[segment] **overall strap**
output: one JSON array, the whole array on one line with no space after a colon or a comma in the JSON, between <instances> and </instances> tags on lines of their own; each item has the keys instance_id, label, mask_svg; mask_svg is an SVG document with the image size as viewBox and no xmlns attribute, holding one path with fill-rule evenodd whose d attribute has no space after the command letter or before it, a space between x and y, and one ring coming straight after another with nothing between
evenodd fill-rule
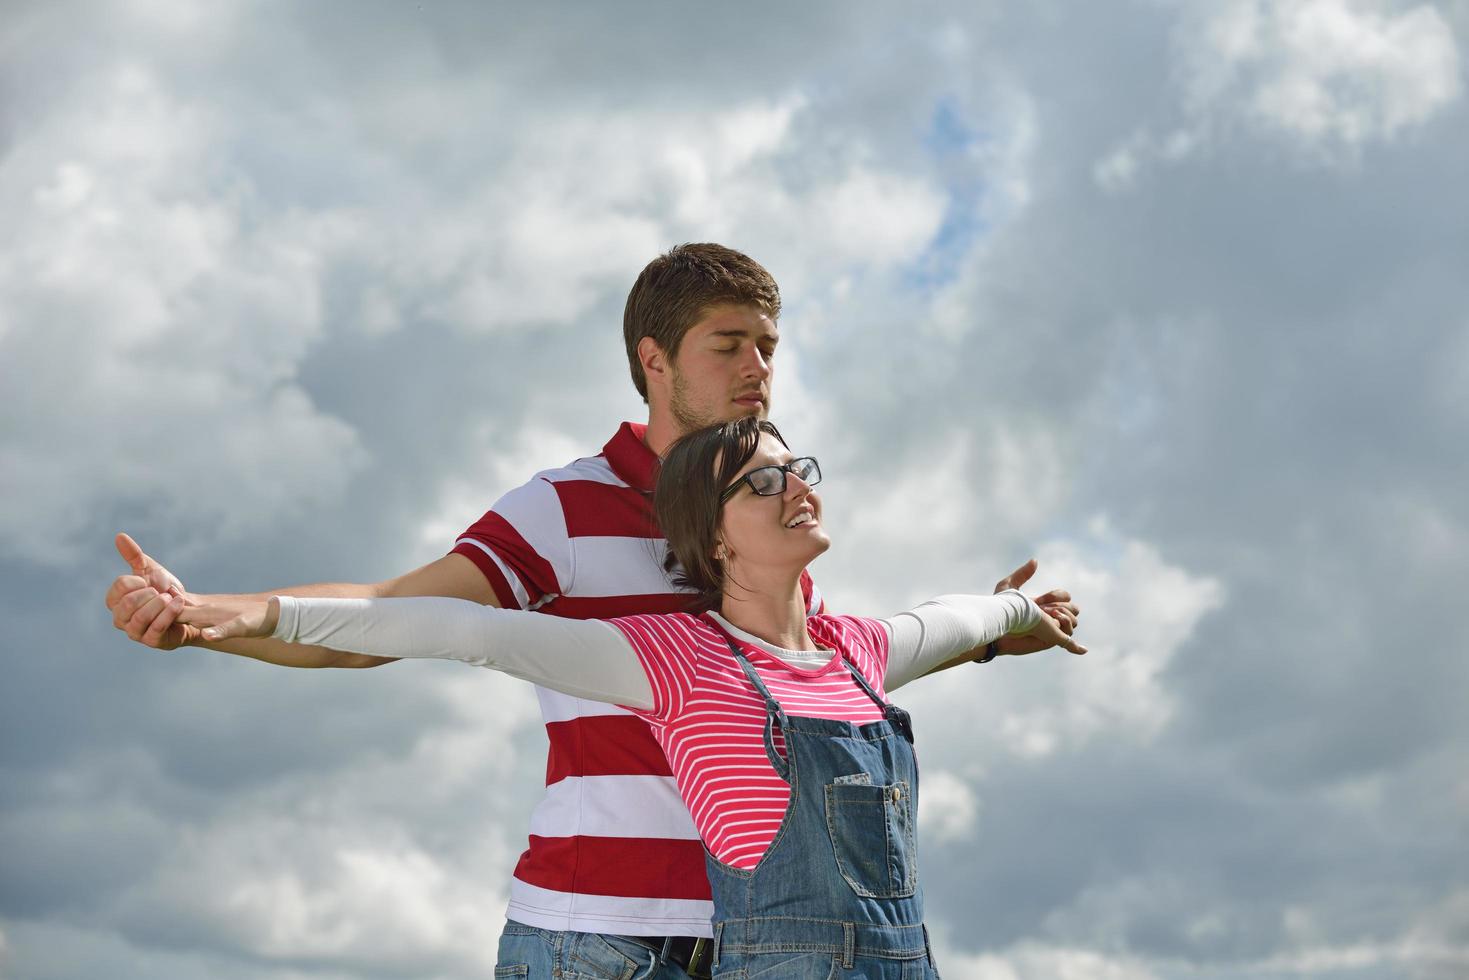
<instances>
[{"instance_id":1,"label":"overall strap","mask_svg":"<svg viewBox=\"0 0 1469 980\"><path fill-rule=\"evenodd\" d=\"M766 715L763 735L765 748L768 759L777 773L783 781L790 782L790 764L788 758L781 757L776 751L773 738L774 725L778 724L784 734L788 731L787 718L781 705L773 697L748 660L741 652L730 636L721 630L726 642L739 665L765 703Z\"/></svg>"},{"instance_id":2,"label":"overall strap","mask_svg":"<svg viewBox=\"0 0 1469 980\"><path fill-rule=\"evenodd\" d=\"M859 687L867 694L886 715L891 705L880 697L864 676L863 672L858 669L855 664L844 655L839 653L846 667Z\"/></svg>"},{"instance_id":3,"label":"overall strap","mask_svg":"<svg viewBox=\"0 0 1469 980\"><path fill-rule=\"evenodd\" d=\"M853 662L844 656L844 662L856 683L877 705L882 710L884 718L911 744L915 742L910 714L908 712L882 699Z\"/></svg>"}]
</instances>

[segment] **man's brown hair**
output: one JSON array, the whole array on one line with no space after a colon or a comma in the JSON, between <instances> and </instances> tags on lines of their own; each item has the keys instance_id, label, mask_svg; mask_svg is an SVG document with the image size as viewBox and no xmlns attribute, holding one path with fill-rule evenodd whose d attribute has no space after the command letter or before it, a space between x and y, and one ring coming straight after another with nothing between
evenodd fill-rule
<instances>
[{"instance_id":1,"label":"man's brown hair","mask_svg":"<svg viewBox=\"0 0 1469 980\"><path fill-rule=\"evenodd\" d=\"M624 338L632 377L639 394L647 401L647 381L636 348L643 337L651 337L670 358L676 358L684 334L713 308L723 305L747 305L756 307L773 320L780 315L779 285L765 268L742 253L717 243L680 244L649 263L641 272L628 295L624 316Z\"/></svg>"}]
</instances>

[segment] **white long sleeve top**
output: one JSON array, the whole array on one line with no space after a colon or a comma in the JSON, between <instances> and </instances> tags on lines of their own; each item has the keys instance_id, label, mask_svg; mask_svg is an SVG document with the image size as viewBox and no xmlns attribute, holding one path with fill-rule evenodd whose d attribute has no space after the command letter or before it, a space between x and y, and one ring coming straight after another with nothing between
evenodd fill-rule
<instances>
[{"instance_id":1,"label":"white long sleeve top","mask_svg":"<svg viewBox=\"0 0 1469 980\"><path fill-rule=\"evenodd\" d=\"M351 652L403 658L455 660L490 668L572 695L643 710L652 708L652 688L632 643L611 621L571 619L485 606L464 600L433 597L369 599L307 598L279 596L280 615L273 637ZM1033 601L1015 589L992 595L946 594L879 621L889 637L884 687L890 692L952 658L1009 634L1029 631L1043 614ZM711 616L729 634L791 665L807 667L830 660L833 650L802 651L782 649L743 631L712 612Z\"/></svg>"}]
</instances>

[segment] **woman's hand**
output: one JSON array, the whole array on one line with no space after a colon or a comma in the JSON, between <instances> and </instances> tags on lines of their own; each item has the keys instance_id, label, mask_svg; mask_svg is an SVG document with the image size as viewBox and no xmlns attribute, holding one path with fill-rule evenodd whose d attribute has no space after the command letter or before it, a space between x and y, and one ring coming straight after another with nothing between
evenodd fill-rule
<instances>
[{"instance_id":1,"label":"woman's hand","mask_svg":"<svg viewBox=\"0 0 1469 980\"><path fill-rule=\"evenodd\" d=\"M249 599L245 600L222 601L183 608L176 619L178 623L202 627L202 639L210 642L232 638L269 637L274 631L279 619L279 601L273 597L266 601Z\"/></svg>"},{"instance_id":2,"label":"woman's hand","mask_svg":"<svg viewBox=\"0 0 1469 980\"><path fill-rule=\"evenodd\" d=\"M1042 621L1029 631L1004 637L997 641L998 653L1002 655L1022 655L1036 652L1058 646L1080 656L1087 650L1071 639L1081 612L1066 590L1057 589L1032 598L1043 613ZM996 583L995 593L1011 589L1017 589L1030 579L1038 568L1038 561L1033 558Z\"/></svg>"}]
</instances>

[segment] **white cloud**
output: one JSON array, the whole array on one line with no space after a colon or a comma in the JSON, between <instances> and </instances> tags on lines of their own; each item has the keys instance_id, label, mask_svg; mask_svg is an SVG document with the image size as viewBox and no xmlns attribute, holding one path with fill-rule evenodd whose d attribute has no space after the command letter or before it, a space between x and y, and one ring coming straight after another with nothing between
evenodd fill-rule
<instances>
[{"instance_id":1,"label":"white cloud","mask_svg":"<svg viewBox=\"0 0 1469 980\"><path fill-rule=\"evenodd\" d=\"M716 110L639 109L613 114L579 111L547 112L494 167L454 195L419 187L414 210L405 214L395 201L367 213L368 225L357 236L357 260L393 286L387 293L422 314L476 333L532 322L574 323L602 298L622 295L643 261L679 240L719 240L746 248L772 268L837 273L847 267L883 269L915 258L935 235L943 216L944 195L926 179L876 166L860 146L842 147L838 169L814 173L793 156L794 127L808 109L806 98L794 93L780 100L738 103ZM366 305L368 323L397 323L403 318L376 295ZM802 277L780 275L787 292L799 295Z\"/></svg>"},{"instance_id":2,"label":"white cloud","mask_svg":"<svg viewBox=\"0 0 1469 980\"><path fill-rule=\"evenodd\" d=\"M1248 110L1261 122L1307 143L1352 146L1375 140L1390 140L1402 130L1420 125L1458 97L1461 91L1459 52L1451 29L1440 13L1426 4L1395 12L1396 5L1345 0L1298 0L1268 5L1253 12L1254 24L1224 28L1224 43L1216 43L1213 54L1227 64L1226 75L1251 74ZM1226 10L1219 18L1226 26L1238 10ZM1221 31L1213 30L1209 39L1219 39Z\"/></svg>"},{"instance_id":3,"label":"white cloud","mask_svg":"<svg viewBox=\"0 0 1469 980\"><path fill-rule=\"evenodd\" d=\"M246 159L228 154L251 123L251 106L230 111L172 89L149 64L122 61L88 76L0 167L0 216L18 233L0 265L0 340L19 415L32 421L0 444L6 496L29 503L0 517L0 534L20 555L52 561L70 558L98 505L137 502L212 543L333 500L368 460L353 429L318 410L294 381L304 359L326 333L326 280L346 268L361 280L341 306L348 326L377 337L428 317L474 334L538 322L572 325L612 294L621 295L640 263L678 239L726 239L815 275L894 268L922 253L943 219L944 195L925 179L873 165L859 146L847 147L837 168L818 173L782 164L804 98L751 102L722 111L550 112L502 159L459 186L436 187L382 159L363 170L370 196L309 209L268 207ZM322 136L321 153L356 150L330 129ZM283 128L312 126L303 116Z\"/></svg>"},{"instance_id":4,"label":"white cloud","mask_svg":"<svg viewBox=\"0 0 1469 980\"><path fill-rule=\"evenodd\" d=\"M1026 556L1015 548L1041 534L1069 493L1072 476L1067 454L1059 450L1060 438L1054 430L1035 420L1005 418L988 425L970 424L921 432L924 451L900 456L885 466L871 465L871 444L840 474L844 485L832 487L828 514L836 553L861 560L859 566L819 567L817 574L828 589L841 591L844 608L885 615L943 592L986 592ZM853 436L838 413L823 429L822 445L838 460Z\"/></svg>"},{"instance_id":5,"label":"white cloud","mask_svg":"<svg viewBox=\"0 0 1469 980\"><path fill-rule=\"evenodd\" d=\"M1039 757L1104 733L1148 739L1170 719L1175 702L1161 682L1161 675L1203 616L1223 606L1224 589L1216 579L1192 574L1165 561L1153 547L1142 541L1119 539L1100 519L1092 524L1090 540L1056 542L1040 549L1040 560L1050 579L1065 584L1083 607L1080 637L1090 651L1083 662L1062 673L1061 689L1044 702L1013 703L1004 712L999 726L1018 754Z\"/></svg>"},{"instance_id":6,"label":"white cloud","mask_svg":"<svg viewBox=\"0 0 1469 980\"><path fill-rule=\"evenodd\" d=\"M918 817L919 825L924 840L936 843L963 839L972 836L980 809L980 803L970 785L951 772L941 769L926 769L923 774Z\"/></svg>"},{"instance_id":7,"label":"white cloud","mask_svg":"<svg viewBox=\"0 0 1469 980\"><path fill-rule=\"evenodd\" d=\"M421 563L444 553L445 548L486 511L500 495L524 483L536 472L563 466L575 459L596 454L601 446L586 444L565 433L538 425L528 425L515 434L509 448L496 449L494 425L483 425L463 454L466 460L484 460L482 464L463 468L455 472L440 489L438 499L420 525L417 548L410 563ZM613 431L609 428L604 438L610 438Z\"/></svg>"},{"instance_id":8,"label":"white cloud","mask_svg":"<svg viewBox=\"0 0 1469 980\"><path fill-rule=\"evenodd\" d=\"M1171 717L1176 702L1161 680L1165 670L1205 615L1223 606L1225 590L1217 580L1169 564L1152 544L1119 536L1101 519L1096 519L1085 536L1054 541L1039 550L1040 576L1024 588L1032 595L1053 587L1066 587L1083 611L1077 635L1089 651L1083 658L1053 650L1015 662L1000 660L993 679L962 685L913 684L904 694L945 732L954 732L957 741L941 734L942 744L963 744L957 733L975 716L985 717L997 749L1032 760L1079 748L1098 737L1150 740Z\"/></svg>"},{"instance_id":9,"label":"white cloud","mask_svg":"<svg viewBox=\"0 0 1469 980\"><path fill-rule=\"evenodd\" d=\"M505 792L539 762L494 750L539 727L530 686L487 673L415 665L361 680L388 688L410 685L442 706L434 721L406 734L401 750L345 760L340 767L288 775L239 793L205 820L173 826L171 843L148 873L110 903L107 919L132 935L147 935L160 917L237 954L269 960L306 960L348 966L478 973L492 968L515 843L498 828L520 806L521 794ZM208 674L178 675L170 692L178 704L170 714L206 713ZM268 688L291 680L273 672L248 678Z\"/></svg>"},{"instance_id":10,"label":"white cloud","mask_svg":"<svg viewBox=\"0 0 1469 980\"><path fill-rule=\"evenodd\" d=\"M1348 976L1359 975L1364 971L1381 970L1401 971L1394 974L1430 980L1448 980L1464 976L1469 969L1469 948L1449 938L1427 935L1427 928L1416 928L1403 937L1386 942L1361 941L1356 943L1305 945L1251 965L1250 969L1263 973L1317 977L1341 974Z\"/></svg>"},{"instance_id":11,"label":"white cloud","mask_svg":"<svg viewBox=\"0 0 1469 980\"><path fill-rule=\"evenodd\" d=\"M406 968L429 961L453 961L487 970L492 967L499 926L494 911L505 906L497 874L486 887L475 887L471 866L450 865L381 827L310 826L306 820L256 820L248 827L215 826L210 829L207 852L198 852L201 842L182 840L178 854L188 866L162 869L153 900L217 936L232 938L241 950L269 959L323 959Z\"/></svg>"},{"instance_id":12,"label":"white cloud","mask_svg":"<svg viewBox=\"0 0 1469 980\"><path fill-rule=\"evenodd\" d=\"M1146 168L1156 161L1174 163L1184 160L1203 147L1207 141L1207 131L1204 126L1178 128L1160 137L1145 128L1136 132L1093 164L1092 175L1094 180L1103 190L1117 192L1129 188Z\"/></svg>"},{"instance_id":13,"label":"white cloud","mask_svg":"<svg viewBox=\"0 0 1469 980\"><path fill-rule=\"evenodd\" d=\"M0 376L7 390L7 414L26 422L9 429L0 448L5 498L26 502L0 514L0 537L14 554L46 563L70 558L93 512L120 500L137 501L216 541L339 492L363 457L352 429L318 411L293 381L297 365L321 330L318 244L335 233L330 224L290 214L252 221L246 191L210 186L218 121L207 108L170 93L146 68L127 64L103 73L0 163L0 220L16 233L0 259Z\"/></svg>"},{"instance_id":14,"label":"white cloud","mask_svg":"<svg viewBox=\"0 0 1469 980\"><path fill-rule=\"evenodd\" d=\"M962 980L1156 980L1160 975L1138 958L1095 951L1026 942L996 953L969 955L940 950L938 960L944 976Z\"/></svg>"},{"instance_id":15,"label":"white cloud","mask_svg":"<svg viewBox=\"0 0 1469 980\"><path fill-rule=\"evenodd\" d=\"M1181 109L1186 120L1161 137L1145 127L1126 138L1094 164L1093 177L1104 190L1119 191L1131 185L1146 164L1180 161L1240 124L1287 141L1314 161L1325 163L1353 160L1365 145L1390 142L1430 121L1462 95L1461 59L1453 28L1440 11L1425 3L1409 7L1387 0L1231 0L1197 7L1181 5L1176 40Z\"/></svg>"},{"instance_id":16,"label":"white cloud","mask_svg":"<svg viewBox=\"0 0 1469 980\"><path fill-rule=\"evenodd\" d=\"M257 959L240 959L194 946L147 945L135 942L109 928L48 921L27 920L16 923L13 929L16 973L0 973L7 980L73 980L102 977L112 980L197 980L203 976L215 980L361 980L362 972L341 970L325 965L270 966Z\"/></svg>"}]
</instances>

